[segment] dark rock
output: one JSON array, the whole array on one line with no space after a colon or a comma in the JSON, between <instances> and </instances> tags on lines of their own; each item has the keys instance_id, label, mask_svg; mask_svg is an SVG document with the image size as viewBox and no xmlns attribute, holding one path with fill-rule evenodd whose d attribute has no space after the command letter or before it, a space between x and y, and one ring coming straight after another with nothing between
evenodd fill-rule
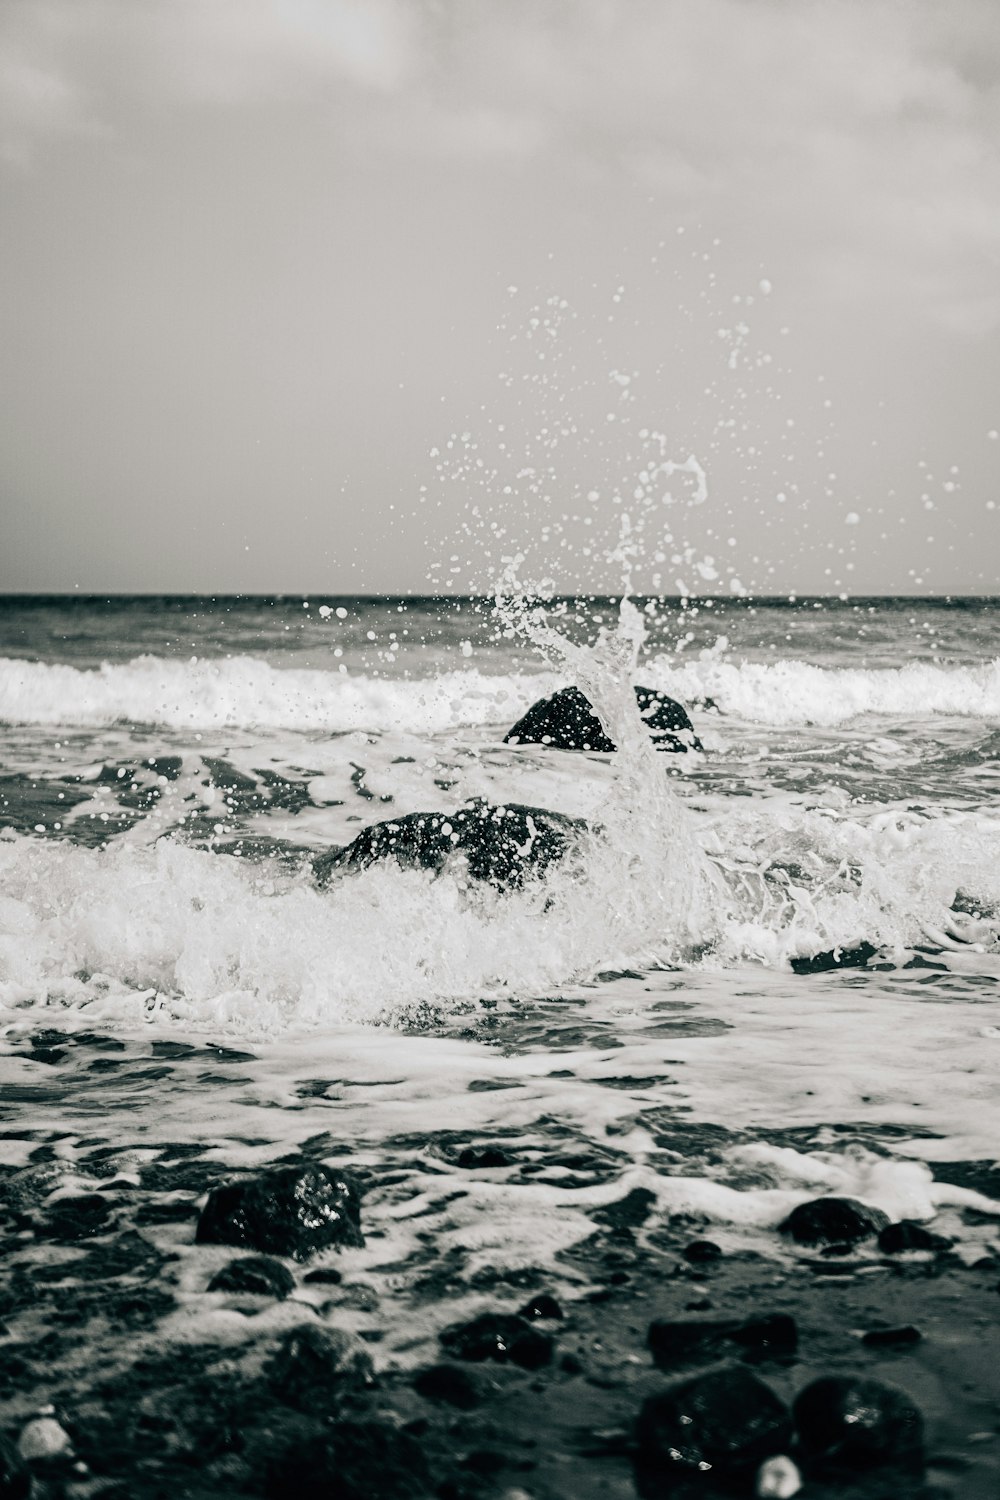
<instances>
[{"instance_id":1,"label":"dark rock","mask_svg":"<svg viewBox=\"0 0 1000 1500\"><path fill-rule=\"evenodd\" d=\"M250 1248L272 1255L287 1256L301 1261L327 1247L364 1246L360 1223L359 1191L352 1177L342 1170L312 1163L269 1171L260 1176L229 1183L213 1189L199 1219L196 1235L198 1243L217 1243Z\"/></svg>"},{"instance_id":2,"label":"dark rock","mask_svg":"<svg viewBox=\"0 0 1000 1500\"><path fill-rule=\"evenodd\" d=\"M46 1207L45 1220L35 1225L36 1233L39 1237L72 1242L104 1233L111 1213L107 1200L98 1193L57 1199Z\"/></svg>"},{"instance_id":3,"label":"dark rock","mask_svg":"<svg viewBox=\"0 0 1000 1500\"><path fill-rule=\"evenodd\" d=\"M265 1371L266 1380L273 1394L288 1405L303 1411L326 1411L349 1390L369 1385L373 1377L373 1365L370 1355L360 1342L342 1330L316 1323L301 1325L288 1331L281 1340Z\"/></svg>"},{"instance_id":4,"label":"dark rock","mask_svg":"<svg viewBox=\"0 0 1000 1500\"><path fill-rule=\"evenodd\" d=\"M718 1245L708 1240L697 1240L687 1245L682 1252L685 1259L693 1264L703 1264L712 1262L721 1258L723 1253Z\"/></svg>"},{"instance_id":5,"label":"dark rock","mask_svg":"<svg viewBox=\"0 0 1000 1500\"><path fill-rule=\"evenodd\" d=\"M504 742L546 744L555 748L611 752L616 749L585 695L577 687L568 687L536 702L504 737ZM641 716L648 726L657 749L674 752L684 752L689 748L701 749L690 720L682 706L664 695L647 688L636 687L634 691Z\"/></svg>"},{"instance_id":6,"label":"dark rock","mask_svg":"<svg viewBox=\"0 0 1000 1500\"><path fill-rule=\"evenodd\" d=\"M877 1329L866 1332L861 1339L865 1346L876 1349L885 1348L900 1348L911 1347L922 1340L922 1334L914 1325L905 1325L898 1327Z\"/></svg>"},{"instance_id":7,"label":"dark rock","mask_svg":"<svg viewBox=\"0 0 1000 1500\"><path fill-rule=\"evenodd\" d=\"M797 957L791 959L791 969L797 974L812 974L840 968L865 966L878 950L868 942L863 942L852 949L838 948L817 954L811 957Z\"/></svg>"},{"instance_id":8,"label":"dark rock","mask_svg":"<svg viewBox=\"0 0 1000 1500\"><path fill-rule=\"evenodd\" d=\"M316 1284L339 1284L343 1278L341 1272L331 1267L320 1267L306 1273L303 1279L305 1283Z\"/></svg>"},{"instance_id":9,"label":"dark rock","mask_svg":"<svg viewBox=\"0 0 1000 1500\"><path fill-rule=\"evenodd\" d=\"M0 1500L26 1500L30 1493L32 1484L30 1473L13 1444L0 1434Z\"/></svg>"},{"instance_id":10,"label":"dark rock","mask_svg":"<svg viewBox=\"0 0 1000 1500\"><path fill-rule=\"evenodd\" d=\"M522 805L494 806L477 798L453 813L416 813L368 826L349 846L328 851L312 862L316 882L323 886L337 869L361 870L380 860L393 859L402 867L440 871L452 855L461 854L472 877L501 887L521 884L528 873L540 875L574 846L585 826L583 821L552 812Z\"/></svg>"},{"instance_id":11,"label":"dark rock","mask_svg":"<svg viewBox=\"0 0 1000 1500\"><path fill-rule=\"evenodd\" d=\"M739 1364L712 1370L648 1398L642 1406L636 1426L637 1447L636 1480L641 1496L661 1496L676 1483L707 1476L724 1482L736 1476L749 1476L764 1459L787 1450L792 1433L791 1414L771 1388Z\"/></svg>"},{"instance_id":12,"label":"dark rock","mask_svg":"<svg viewBox=\"0 0 1000 1500\"><path fill-rule=\"evenodd\" d=\"M952 1242L946 1237L933 1232L916 1222L904 1220L886 1225L880 1231L878 1237L878 1246L884 1253L893 1254L909 1251L936 1251L950 1248Z\"/></svg>"},{"instance_id":13,"label":"dark rock","mask_svg":"<svg viewBox=\"0 0 1000 1500\"><path fill-rule=\"evenodd\" d=\"M443 1346L453 1357L470 1361L493 1360L499 1362L510 1361L527 1369L536 1369L550 1362L552 1355L552 1340L532 1327L526 1320L516 1315L497 1313L485 1313L469 1322L446 1329L440 1335Z\"/></svg>"},{"instance_id":14,"label":"dark rock","mask_svg":"<svg viewBox=\"0 0 1000 1500\"><path fill-rule=\"evenodd\" d=\"M462 1410L470 1410L481 1403L482 1397L479 1383L470 1372L461 1366L440 1364L419 1372L414 1381L414 1387L425 1399L444 1402Z\"/></svg>"},{"instance_id":15,"label":"dark rock","mask_svg":"<svg viewBox=\"0 0 1000 1500\"><path fill-rule=\"evenodd\" d=\"M542 1293L531 1298L529 1302L519 1310L519 1316L530 1320L537 1319L563 1319L563 1313L559 1304L551 1295Z\"/></svg>"},{"instance_id":16,"label":"dark rock","mask_svg":"<svg viewBox=\"0 0 1000 1500\"><path fill-rule=\"evenodd\" d=\"M209 1283L208 1291L244 1293L283 1299L294 1290L295 1282L293 1275L281 1262L268 1257L246 1257L231 1262L217 1273Z\"/></svg>"},{"instance_id":17,"label":"dark rock","mask_svg":"<svg viewBox=\"0 0 1000 1500\"><path fill-rule=\"evenodd\" d=\"M798 1332L795 1320L791 1315L782 1313L750 1317L729 1335L730 1339L758 1357L774 1356L779 1357L794 1354L798 1344Z\"/></svg>"},{"instance_id":18,"label":"dark rock","mask_svg":"<svg viewBox=\"0 0 1000 1500\"><path fill-rule=\"evenodd\" d=\"M883 1211L852 1199L831 1196L820 1198L798 1205L778 1228L780 1232L788 1234L800 1244L834 1243L854 1243L875 1235L890 1224L889 1218Z\"/></svg>"},{"instance_id":19,"label":"dark rock","mask_svg":"<svg viewBox=\"0 0 1000 1500\"><path fill-rule=\"evenodd\" d=\"M332 1424L325 1434L291 1444L282 1454L272 1456L265 1469L264 1494L268 1500L372 1500L426 1500L434 1488L422 1446L414 1436L378 1421L343 1421Z\"/></svg>"},{"instance_id":20,"label":"dark rock","mask_svg":"<svg viewBox=\"0 0 1000 1500\"><path fill-rule=\"evenodd\" d=\"M758 1358L786 1356L795 1352L798 1338L795 1320L788 1314L779 1313L752 1317L743 1321L732 1319L655 1320L650 1324L647 1340L654 1361L660 1368L671 1368L692 1358L711 1357L723 1343L735 1343Z\"/></svg>"},{"instance_id":21,"label":"dark rock","mask_svg":"<svg viewBox=\"0 0 1000 1500\"><path fill-rule=\"evenodd\" d=\"M480 1149L469 1147L463 1149L458 1156L457 1165L462 1168L471 1169L488 1169L508 1166L512 1164L512 1158L500 1148L490 1146Z\"/></svg>"},{"instance_id":22,"label":"dark rock","mask_svg":"<svg viewBox=\"0 0 1000 1500\"><path fill-rule=\"evenodd\" d=\"M827 1376L813 1382L796 1397L793 1410L804 1452L825 1462L856 1469L888 1464L920 1469L923 1463L923 1417L906 1393L876 1380L847 1376Z\"/></svg>"}]
</instances>

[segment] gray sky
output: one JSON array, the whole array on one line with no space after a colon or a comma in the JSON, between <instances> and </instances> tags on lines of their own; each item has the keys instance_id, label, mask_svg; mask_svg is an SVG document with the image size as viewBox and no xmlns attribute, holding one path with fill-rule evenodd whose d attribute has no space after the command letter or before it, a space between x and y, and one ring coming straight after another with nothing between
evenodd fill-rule
<instances>
[{"instance_id":1,"label":"gray sky","mask_svg":"<svg viewBox=\"0 0 1000 1500\"><path fill-rule=\"evenodd\" d=\"M563 587L616 587L621 567L603 562L626 513L642 534L635 585L785 592L1000 592L1000 6L989 0L300 0L4 0L0 8L0 380L2 396L0 589L406 592L485 586L505 551L527 550L524 572ZM645 430L664 433L667 458L695 457L707 473L708 500L691 507L692 475L651 473L663 454Z\"/></svg>"}]
</instances>

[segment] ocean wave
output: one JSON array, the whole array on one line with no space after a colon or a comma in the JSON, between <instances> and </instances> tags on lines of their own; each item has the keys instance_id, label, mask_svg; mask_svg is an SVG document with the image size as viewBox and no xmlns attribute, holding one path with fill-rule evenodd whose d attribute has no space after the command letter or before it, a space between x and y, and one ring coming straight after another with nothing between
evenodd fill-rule
<instances>
[{"instance_id":1,"label":"ocean wave","mask_svg":"<svg viewBox=\"0 0 1000 1500\"><path fill-rule=\"evenodd\" d=\"M777 726L834 726L865 714L912 718L940 715L983 718L1000 717L1000 658L981 666L949 667L923 663L880 669L820 667L796 660L756 663L704 658L679 664L672 659L661 658L642 669L644 681L690 705L710 697L721 712L755 723Z\"/></svg>"},{"instance_id":2,"label":"ocean wave","mask_svg":"<svg viewBox=\"0 0 1000 1500\"><path fill-rule=\"evenodd\" d=\"M565 681L554 672L486 674L474 666L420 679L378 678L356 673L296 668L279 669L251 655L218 660L185 661L148 656L93 669L0 658L0 722L12 725L98 726L144 723L179 729L257 728L333 732L361 729L440 733L459 728L492 725L508 728L536 699ZM681 662L661 657L640 667L638 678L691 706L710 698L722 713L762 725L831 727L865 714L912 718L940 715L1000 719L1000 659L981 666L950 667L923 663L892 669L826 668L791 659L770 664L710 658Z\"/></svg>"},{"instance_id":3,"label":"ocean wave","mask_svg":"<svg viewBox=\"0 0 1000 1500\"><path fill-rule=\"evenodd\" d=\"M218 729L233 727L335 732L362 729L438 733L467 726L513 723L537 697L556 686L554 676L490 676L474 668L443 673L433 678L403 680L312 669L280 669L250 655L218 660L183 661L144 655L124 664L106 664L94 669L0 658L0 722L12 725L51 725L91 727L142 723L180 729Z\"/></svg>"}]
</instances>

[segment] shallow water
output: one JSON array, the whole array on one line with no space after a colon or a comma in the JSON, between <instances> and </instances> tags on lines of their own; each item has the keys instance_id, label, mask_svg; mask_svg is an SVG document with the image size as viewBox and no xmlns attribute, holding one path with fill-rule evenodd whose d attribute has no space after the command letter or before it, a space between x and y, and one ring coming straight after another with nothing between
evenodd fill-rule
<instances>
[{"instance_id":1,"label":"shallow water","mask_svg":"<svg viewBox=\"0 0 1000 1500\"><path fill-rule=\"evenodd\" d=\"M423 1359L440 1324L481 1305L484 1285L536 1271L568 1301L584 1292L583 1248L619 1221L644 1243L707 1232L726 1250L753 1250L784 1263L791 1253L775 1229L797 1201L843 1192L951 1235L968 1263L997 1250L1000 1020L1000 821L995 810L1000 718L995 606L989 601L747 604L653 611L635 677L687 703L705 752L661 757L649 750L602 630L618 617L612 600L576 604L562 622L624 746L617 756L502 744L503 733L537 697L568 679L481 606L395 601L77 601L6 602L0 612L0 1083L0 1166L46 1166L53 1194L131 1180L160 1204L141 1232L164 1253L179 1256L177 1303L157 1337L184 1341L239 1338L246 1320L203 1290L222 1252L192 1245L191 1219L170 1209L230 1171L296 1153L353 1164L365 1180L366 1249L344 1251L336 1321L379 1338L383 1359L406 1366ZM458 806L475 795L584 816L594 827L577 858L513 892L475 885L458 862L440 875L382 865L316 889L308 861L378 819ZM867 942L877 950L867 966L797 975L790 959ZM461 1168L462 1148L499 1148L507 1165ZM64 1252L24 1244L33 1263Z\"/></svg>"}]
</instances>

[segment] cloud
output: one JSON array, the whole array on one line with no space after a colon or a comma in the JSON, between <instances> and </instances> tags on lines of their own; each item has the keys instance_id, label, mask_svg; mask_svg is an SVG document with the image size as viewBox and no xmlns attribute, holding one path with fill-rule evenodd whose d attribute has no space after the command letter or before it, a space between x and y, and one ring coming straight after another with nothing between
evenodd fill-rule
<instances>
[{"instance_id":1,"label":"cloud","mask_svg":"<svg viewBox=\"0 0 1000 1500\"><path fill-rule=\"evenodd\" d=\"M996 324L1000 312L994 288L1000 245L1000 15L994 0L964 0L960 7L916 0L628 0L196 0L6 0L0 11L0 43L6 102L0 128L8 160L41 159L61 133L90 129L127 131L144 110L320 106L361 158L517 160L544 172L631 181L657 196L680 218L723 220L748 240L783 245L818 295L919 304L943 325L969 335Z\"/></svg>"}]
</instances>

